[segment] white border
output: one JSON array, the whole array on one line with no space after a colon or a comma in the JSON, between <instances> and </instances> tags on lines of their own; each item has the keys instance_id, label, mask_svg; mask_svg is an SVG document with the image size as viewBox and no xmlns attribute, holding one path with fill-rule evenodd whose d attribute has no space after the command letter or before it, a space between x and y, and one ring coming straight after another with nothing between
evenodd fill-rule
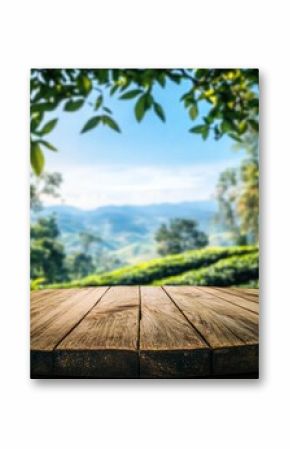
<instances>
[{"instance_id":1,"label":"white border","mask_svg":"<svg viewBox=\"0 0 290 449\"><path fill-rule=\"evenodd\" d=\"M115 2L53 0L49 2L9 0L1 9L1 97L1 211L1 369L2 447L59 448L102 447L123 448L181 448L185 447L235 449L269 446L284 447L288 436L289 358L288 351L289 329L289 241L289 175L290 171L289 128L289 15L286 1L264 2L222 0L218 1L197 2L192 0L139 2L126 0ZM29 340L28 313L28 87L30 67L78 66L119 67L192 67L259 67L262 81L261 186L262 299L261 352L262 379L258 381L34 381L29 380L28 357Z\"/></svg>"}]
</instances>

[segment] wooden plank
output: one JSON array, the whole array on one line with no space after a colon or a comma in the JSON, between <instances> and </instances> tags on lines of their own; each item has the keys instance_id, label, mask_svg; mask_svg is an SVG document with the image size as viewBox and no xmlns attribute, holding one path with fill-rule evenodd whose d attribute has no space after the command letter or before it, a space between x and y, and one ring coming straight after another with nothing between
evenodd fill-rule
<instances>
[{"instance_id":1,"label":"wooden plank","mask_svg":"<svg viewBox=\"0 0 290 449\"><path fill-rule=\"evenodd\" d=\"M33 292L31 296L31 359L32 377L122 377L147 377L162 378L228 376L258 374L258 308L256 292L242 291L236 288L184 287L141 287L141 311L139 302L140 298L138 286L134 287L108 287Z\"/></svg>"},{"instance_id":2,"label":"wooden plank","mask_svg":"<svg viewBox=\"0 0 290 449\"><path fill-rule=\"evenodd\" d=\"M239 287L241 288L234 287L230 287L236 290L242 291L255 295L259 296L259 288L251 288Z\"/></svg>"},{"instance_id":3,"label":"wooden plank","mask_svg":"<svg viewBox=\"0 0 290 449\"><path fill-rule=\"evenodd\" d=\"M250 289L236 288L228 288L227 290L235 295L249 300L254 302L259 303L259 290L257 290L254 292L247 291ZM219 287L218 289L220 289Z\"/></svg>"},{"instance_id":4,"label":"wooden plank","mask_svg":"<svg viewBox=\"0 0 290 449\"><path fill-rule=\"evenodd\" d=\"M208 346L202 338L170 299L166 293L159 287L141 287L141 311L140 334L140 377L145 378L173 378L203 376L209 375L210 371L210 351Z\"/></svg>"},{"instance_id":5,"label":"wooden plank","mask_svg":"<svg viewBox=\"0 0 290 449\"><path fill-rule=\"evenodd\" d=\"M198 287L202 292L208 293L212 295L216 298L218 298L226 301L238 306L242 308L253 312L257 314L259 313L259 304L237 295L231 292L226 289L221 289L209 287Z\"/></svg>"},{"instance_id":6,"label":"wooden plank","mask_svg":"<svg viewBox=\"0 0 290 449\"><path fill-rule=\"evenodd\" d=\"M31 299L31 302L35 302L37 299L41 299L50 294L51 294L57 290L51 289L43 289L41 290L37 290L31 291L30 295Z\"/></svg>"},{"instance_id":7,"label":"wooden plank","mask_svg":"<svg viewBox=\"0 0 290 449\"><path fill-rule=\"evenodd\" d=\"M70 315L72 309L75 305L79 306L80 301L92 295L92 299L89 299L89 306L97 290L94 288L86 288L84 289L65 289L59 290L44 298L41 301L31 305L30 321L31 327L31 343L35 344L38 338L58 317L62 317L67 311ZM86 301L82 305L86 307Z\"/></svg>"},{"instance_id":8,"label":"wooden plank","mask_svg":"<svg viewBox=\"0 0 290 449\"><path fill-rule=\"evenodd\" d=\"M189 287L165 287L165 289L173 300L196 328L203 336L213 350L212 369L212 375L225 375L258 372L258 316L250 311L241 308L233 304L214 297L201 288Z\"/></svg>"},{"instance_id":9,"label":"wooden plank","mask_svg":"<svg viewBox=\"0 0 290 449\"><path fill-rule=\"evenodd\" d=\"M41 291L31 292L30 301L30 312L37 310L38 312L42 306L46 304L46 301L43 300L49 300L49 303L53 298L57 298L61 295L62 296L67 290L67 292L70 290L60 289L53 289L49 290L45 290Z\"/></svg>"},{"instance_id":10,"label":"wooden plank","mask_svg":"<svg viewBox=\"0 0 290 449\"><path fill-rule=\"evenodd\" d=\"M55 310L62 302L66 301L68 297L72 297L75 293L79 293L80 289L57 289L50 292L46 292L42 295L37 297L32 296L30 306L30 320L37 316L46 316L50 309Z\"/></svg>"},{"instance_id":11,"label":"wooden plank","mask_svg":"<svg viewBox=\"0 0 290 449\"><path fill-rule=\"evenodd\" d=\"M56 302L54 307L55 296L42 299L47 304L47 307L41 308L41 312L36 314L31 321L31 377L52 375L54 360L52 351L55 347L72 329L98 301L108 288L106 287L92 288L75 291L70 295L70 290L64 290L63 295L58 292L58 296L60 303Z\"/></svg>"},{"instance_id":12,"label":"wooden plank","mask_svg":"<svg viewBox=\"0 0 290 449\"><path fill-rule=\"evenodd\" d=\"M58 346L55 353L55 375L66 377L72 376L77 377L111 378L138 377L139 371L138 352L139 318L140 309L139 290L137 286L122 286L118 287L111 287L97 306L92 309L85 318Z\"/></svg>"}]
</instances>

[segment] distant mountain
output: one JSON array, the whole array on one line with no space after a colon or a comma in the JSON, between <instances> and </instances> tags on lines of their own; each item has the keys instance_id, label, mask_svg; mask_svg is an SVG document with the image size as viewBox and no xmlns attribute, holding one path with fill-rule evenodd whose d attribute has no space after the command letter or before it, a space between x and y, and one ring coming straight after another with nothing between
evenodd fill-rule
<instances>
[{"instance_id":1,"label":"distant mountain","mask_svg":"<svg viewBox=\"0 0 290 449\"><path fill-rule=\"evenodd\" d=\"M32 221L36 221L37 217L55 215L61 233L61 237L68 253L79 250L79 233L83 231L89 231L99 236L103 239L101 246L102 250L106 250L111 256L121 257L123 263L133 263L156 256L154 240L154 234L161 223L166 223L173 218L186 218L195 219L199 224L199 228L211 234L212 220L217 207L213 201L195 201L197 202L167 203L147 205L104 206L91 210L84 210L65 205L49 206L37 213L32 213Z\"/></svg>"}]
</instances>

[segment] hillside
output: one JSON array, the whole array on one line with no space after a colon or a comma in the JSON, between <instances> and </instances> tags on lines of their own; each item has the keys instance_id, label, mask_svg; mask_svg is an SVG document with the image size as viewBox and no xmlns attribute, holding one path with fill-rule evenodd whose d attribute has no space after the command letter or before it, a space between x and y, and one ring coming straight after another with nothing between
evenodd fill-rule
<instances>
[{"instance_id":1,"label":"hillside","mask_svg":"<svg viewBox=\"0 0 290 449\"><path fill-rule=\"evenodd\" d=\"M112 271L101 275L91 275L79 280L68 283L55 285L49 287L61 287L68 288L73 287L107 285L134 285L139 284L168 285L180 284L191 285L214 285L219 286L238 285L242 284L256 286L258 283L259 259L258 248L255 246L237 246L233 247L227 247L207 248L199 250L188 251L184 253L157 259Z\"/></svg>"},{"instance_id":2,"label":"hillside","mask_svg":"<svg viewBox=\"0 0 290 449\"><path fill-rule=\"evenodd\" d=\"M165 223L172 218L188 218L195 219L199 224L199 228L209 234L212 232L212 224L216 206L214 202L208 201L198 201L194 202L170 203L148 205L126 206L106 206L91 210L84 210L69 206L62 205L46 207L38 213L32 213L32 223L40 216L54 215L61 233L60 237L67 255L80 250L79 232L88 231L102 237L102 242L92 246L91 250L95 254L101 251L105 251L107 255L119 258L121 265L132 264L142 261L151 259L157 256L154 239L154 234L161 223Z\"/></svg>"}]
</instances>

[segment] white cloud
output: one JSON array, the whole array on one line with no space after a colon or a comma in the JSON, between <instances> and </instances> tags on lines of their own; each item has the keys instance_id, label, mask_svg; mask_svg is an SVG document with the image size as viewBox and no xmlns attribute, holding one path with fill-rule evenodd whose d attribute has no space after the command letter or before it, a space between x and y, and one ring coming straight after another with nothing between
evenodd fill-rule
<instances>
[{"instance_id":1,"label":"white cloud","mask_svg":"<svg viewBox=\"0 0 290 449\"><path fill-rule=\"evenodd\" d=\"M85 209L90 209L109 204L149 204L167 202L174 202L204 200L209 199L213 194L219 173L227 167L235 165L232 160L217 163L170 167L166 166L138 166L94 165L66 166L54 168L55 171L60 171L63 176L63 182L61 190L63 200L66 204ZM45 204L58 204L60 199L46 198Z\"/></svg>"}]
</instances>

